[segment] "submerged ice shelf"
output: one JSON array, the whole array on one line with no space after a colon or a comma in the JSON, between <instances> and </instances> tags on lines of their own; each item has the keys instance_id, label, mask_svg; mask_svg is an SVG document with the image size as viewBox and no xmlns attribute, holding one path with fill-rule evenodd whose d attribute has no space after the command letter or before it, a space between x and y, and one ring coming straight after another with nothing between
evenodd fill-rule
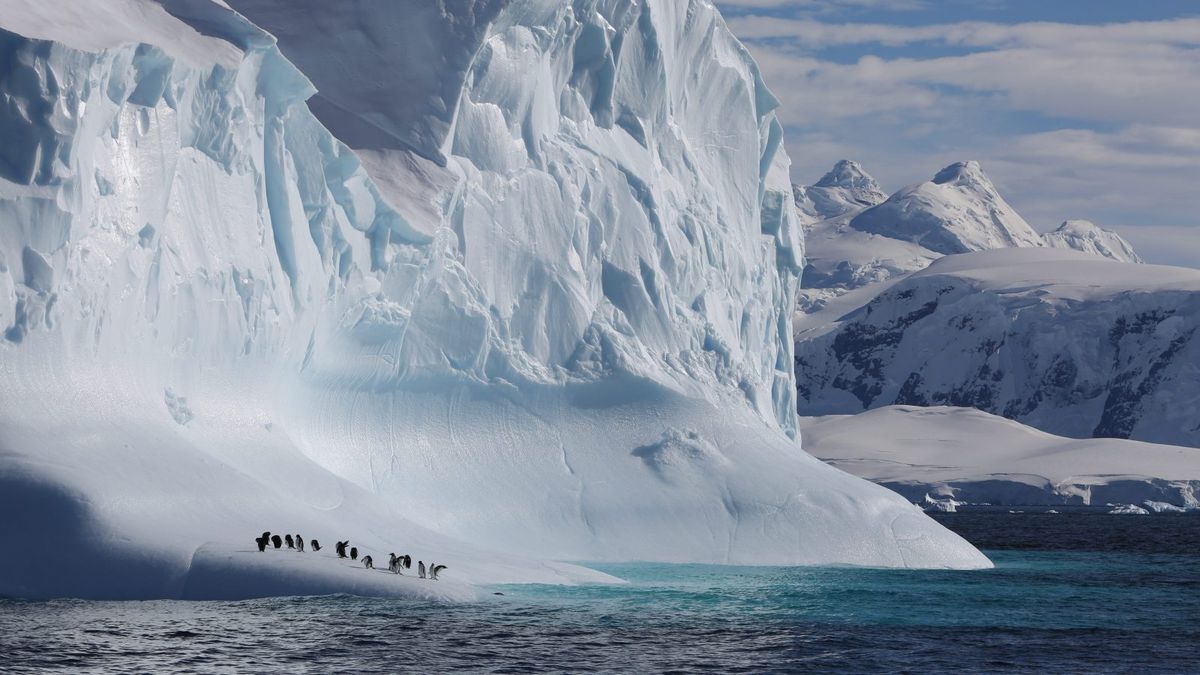
<instances>
[{"instance_id":1,"label":"submerged ice shelf","mask_svg":"<svg viewBox=\"0 0 1200 675\"><path fill-rule=\"evenodd\" d=\"M976 550L888 491L832 469L806 455L796 440L790 318L803 253L775 106L753 62L708 2L456 2L445 15L416 0L360 12L336 12L324 3L227 2L271 34L219 3L122 1L78 4L0 0L0 49L4 58L0 188L0 502L20 516L0 522L0 537L49 549L66 538L95 572L72 575L69 557L32 569L13 548L0 552L0 595L115 597L210 597L292 592L434 593L297 567L262 569L251 538L274 528L359 540L372 551L427 552L456 571L436 592L460 598L472 583L605 580L589 570L540 560L643 560L977 568L990 564ZM408 88L404 107L374 89L377 58L391 59L389 86ZM429 54L393 53L355 37L387 33L390 43L422 46ZM86 30L90 13L101 14L112 30Z\"/></svg>"}]
</instances>

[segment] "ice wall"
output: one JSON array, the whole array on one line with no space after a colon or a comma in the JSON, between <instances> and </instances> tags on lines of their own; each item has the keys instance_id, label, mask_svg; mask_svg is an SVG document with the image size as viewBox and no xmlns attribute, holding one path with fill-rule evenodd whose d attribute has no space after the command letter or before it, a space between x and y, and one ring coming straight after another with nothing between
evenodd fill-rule
<instances>
[{"instance_id":1,"label":"ice wall","mask_svg":"<svg viewBox=\"0 0 1200 675\"><path fill-rule=\"evenodd\" d=\"M72 523L97 560L140 560L150 572L130 581L124 595L181 595L200 551L233 546L279 517L355 530L385 546L397 540L455 552L475 580L580 578L564 568L472 565L471 545L540 557L978 566L987 560L894 496L810 460L796 445L789 319L802 254L773 100L752 62L708 2L532 2L302 4L229 3L283 38L284 59L272 36L221 5L200 0L107 2L92 6L3 0L0 127L6 142L0 150L0 443L0 480ZM4 556L0 573L24 593L53 594L56 580L21 573L20 559ZM36 514L3 525L5 538L27 537L44 526ZM93 11L121 30L87 30ZM312 52L287 47L308 38Z\"/></svg>"}]
</instances>

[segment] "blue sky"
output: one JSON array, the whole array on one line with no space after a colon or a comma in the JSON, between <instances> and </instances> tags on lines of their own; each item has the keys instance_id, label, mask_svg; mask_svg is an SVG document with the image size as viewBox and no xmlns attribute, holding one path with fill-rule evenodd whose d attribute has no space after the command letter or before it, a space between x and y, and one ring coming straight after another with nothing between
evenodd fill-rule
<instances>
[{"instance_id":1,"label":"blue sky","mask_svg":"<svg viewBox=\"0 0 1200 675\"><path fill-rule=\"evenodd\" d=\"M729 24L753 52L769 85L780 99L795 181L812 183L839 158L857 159L890 191L931 177L942 166L961 159L979 159L1004 196L1039 230L1048 230L1067 218L1086 218L1122 233L1149 261L1200 267L1200 0L717 0Z\"/></svg>"}]
</instances>

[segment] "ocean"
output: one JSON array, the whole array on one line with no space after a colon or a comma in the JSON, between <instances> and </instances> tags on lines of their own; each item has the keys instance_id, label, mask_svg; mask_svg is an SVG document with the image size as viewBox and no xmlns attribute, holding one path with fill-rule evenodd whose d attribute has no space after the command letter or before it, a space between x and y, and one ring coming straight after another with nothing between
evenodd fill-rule
<instances>
[{"instance_id":1,"label":"ocean","mask_svg":"<svg viewBox=\"0 0 1200 675\"><path fill-rule=\"evenodd\" d=\"M61 670L119 672L499 672L890 672L905 671L1200 672L1200 514L1133 516L1090 513L956 513L935 517L986 551L997 567L987 571L920 571L844 568L727 567L703 565L625 564L593 565L629 581L617 586L506 586L487 589L478 602L448 605L340 596L279 598L233 602L182 602L0 601L0 670L11 673Z\"/></svg>"}]
</instances>

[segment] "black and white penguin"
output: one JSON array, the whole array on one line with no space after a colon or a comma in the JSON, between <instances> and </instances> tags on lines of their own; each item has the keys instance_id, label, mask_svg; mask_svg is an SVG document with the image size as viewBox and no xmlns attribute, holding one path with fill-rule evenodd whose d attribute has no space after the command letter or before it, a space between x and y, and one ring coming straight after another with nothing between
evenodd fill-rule
<instances>
[{"instance_id":1,"label":"black and white penguin","mask_svg":"<svg viewBox=\"0 0 1200 675\"><path fill-rule=\"evenodd\" d=\"M350 552L350 558L353 560L357 560L358 554L358 549L355 547L351 547Z\"/></svg>"},{"instance_id":2,"label":"black and white penguin","mask_svg":"<svg viewBox=\"0 0 1200 675\"><path fill-rule=\"evenodd\" d=\"M343 558L347 557L346 552L346 547L349 542L338 541L336 545L336 550L338 558Z\"/></svg>"},{"instance_id":3,"label":"black and white penguin","mask_svg":"<svg viewBox=\"0 0 1200 675\"><path fill-rule=\"evenodd\" d=\"M418 561L418 577L422 579L426 578L426 569L425 565L422 561Z\"/></svg>"},{"instance_id":4,"label":"black and white penguin","mask_svg":"<svg viewBox=\"0 0 1200 675\"><path fill-rule=\"evenodd\" d=\"M264 535L259 537L255 539L259 552L264 552L268 543L269 539L269 535L264 532Z\"/></svg>"},{"instance_id":5,"label":"black and white penguin","mask_svg":"<svg viewBox=\"0 0 1200 675\"><path fill-rule=\"evenodd\" d=\"M275 549L280 549L283 543L282 538L278 535L274 535L270 538Z\"/></svg>"},{"instance_id":6,"label":"black and white penguin","mask_svg":"<svg viewBox=\"0 0 1200 675\"><path fill-rule=\"evenodd\" d=\"M400 558L393 552L389 554L389 571L393 573L398 573L399 562Z\"/></svg>"},{"instance_id":7,"label":"black and white penguin","mask_svg":"<svg viewBox=\"0 0 1200 675\"><path fill-rule=\"evenodd\" d=\"M311 547L314 552L319 552L321 548L318 540L314 538L311 542Z\"/></svg>"},{"instance_id":8,"label":"black and white penguin","mask_svg":"<svg viewBox=\"0 0 1200 675\"><path fill-rule=\"evenodd\" d=\"M402 556L403 564L404 569L411 569L412 565L411 555L407 555Z\"/></svg>"},{"instance_id":9,"label":"black and white penguin","mask_svg":"<svg viewBox=\"0 0 1200 675\"><path fill-rule=\"evenodd\" d=\"M298 552L304 552L304 539L298 533L295 537L295 542Z\"/></svg>"},{"instance_id":10,"label":"black and white penguin","mask_svg":"<svg viewBox=\"0 0 1200 675\"><path fill-rule=\"evenodd\" d=\"M430 572L430 578L433 580L438 580L438 576L441 571L447 569L447 566L443 564L433 565L431 563Z\"/></svg>"},{"instance_id":11,"label":"black and white penguin","mask_svg":"<svg viewBox=\"0 0 1200 675\"><path fill-rule=\"evenodd\" d=\"M366 569L373 569L373 560L370 555L366 555L363 559L363 564Z\"/></svg>"},{"instance_id":12,"label":"black and white penguin","mask_svg":"<svg viewBox=\"0 0 1200 675\"><path fill-rule=\"evenodd\" d=\"M294 541L292 535L288 534L285 537L285 542L289 549L295 549Z\"/></svg>"}]
</instances>

